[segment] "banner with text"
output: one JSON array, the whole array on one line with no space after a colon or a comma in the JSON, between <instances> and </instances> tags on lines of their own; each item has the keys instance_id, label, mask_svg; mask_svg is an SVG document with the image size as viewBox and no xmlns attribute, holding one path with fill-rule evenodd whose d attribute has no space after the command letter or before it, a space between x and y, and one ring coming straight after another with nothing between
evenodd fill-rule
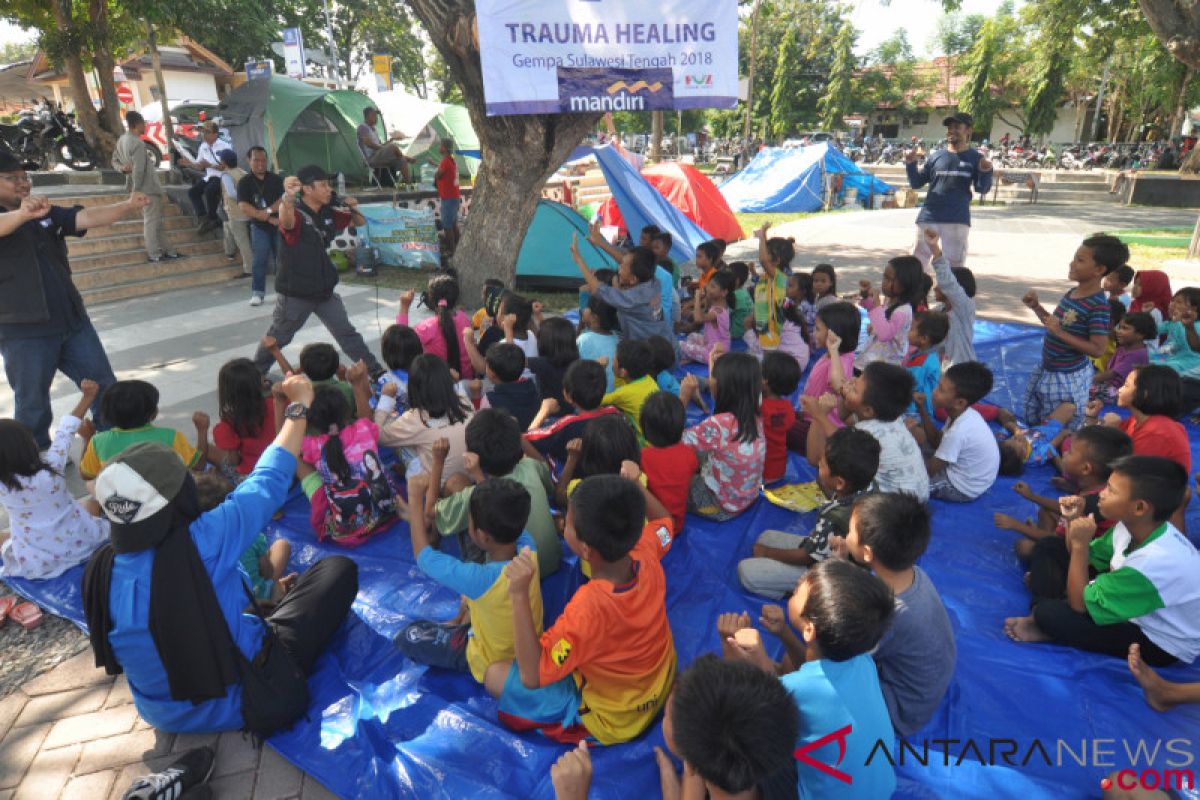
<instances>
[{"instance_id":1,"label":"banner with text","mask_svg":"<svg viewBox=\"0 0 1200 800\"><path fill-rule=\"evenodd\" d=\"M477 0L476 5L487 115L665 110L736 106L738 93L738 27L737 0L661 0L655 4L639 0Z\"/></svg>"},{"instance_id":2,"label":"banner with text","mask_svg":"<svg viewBox=\"0 0 1200 800\"><path fill-rule=\"evenodd\" d=\"M439 239L433 209L407 209L395 208L386 203L360 205L359 210L367 220L367 238L370 245L379 251L381 262L386 265L418 268L439 263Z\"/></svg>"}]
</instances>

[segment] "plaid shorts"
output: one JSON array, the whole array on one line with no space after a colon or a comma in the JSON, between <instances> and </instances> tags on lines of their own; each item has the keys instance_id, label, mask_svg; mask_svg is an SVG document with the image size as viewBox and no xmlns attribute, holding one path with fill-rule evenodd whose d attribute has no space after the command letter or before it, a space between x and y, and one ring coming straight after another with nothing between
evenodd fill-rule
<instances>
[{"instance_id":1,"label":"plaid shorts","mask_svg":"<svg viewBox=\"0 0 1200 800\"><path fill-rule=\"evenodd\" d=\"M1024 395L1024 417L1028 424L1036 425L1046 420L1058 405L1064 402L1075 403L1075 413L1067 427L1075 430L1082 422L1094 372L1093 366L1089 362L1077 370L1068 372L1049 371L1039 364L1031 373Z\"/></svg>"}]
</instances>

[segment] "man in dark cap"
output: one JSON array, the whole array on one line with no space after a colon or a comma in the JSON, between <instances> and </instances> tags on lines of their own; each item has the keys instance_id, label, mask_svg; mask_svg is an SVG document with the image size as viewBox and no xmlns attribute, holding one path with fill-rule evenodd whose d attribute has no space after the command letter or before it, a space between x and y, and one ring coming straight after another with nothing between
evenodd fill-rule
<instances>
[{"instance_id":1,"label":"man in dark cap","mask_svg":"<svg viewBox=\"0 0 1200 800\"><path fill-rule=\"evenodd\" d=\"M251 600L238 560L286 499L305 434L307 410L313 399L313 385L301 375L285 379L281 389L289 401L280 433L259 459L252 473L214 509L200 513L195 481L178 456L163 444L147 442L132 445L110 461L96 479L95 496L111 525L111 543L98 550L87 563L82 586L83 602L96 663L113 675L125 671L140 716L156 728L170 732L212 732L246 728L263 737L288 726L307 710L308 694L303 676L311 673L321 650L346 618L358 590L355 562L339 555L320 560L306 571L266 619L243 612ZM263 683L274 684L274 725L261 726Z\"/></svg>"},{"instance_id":2,"label":"man in dark cap","mask_svg":"<svg viewBox=\"0 0 1200 800\"><path fill-rule=\"evenodd\" d=\"M951 268L964 267L970 226L970 203L973 190L982 196L990 190L993 178L992 162L971 146L973 119L969 114L960 112L944 119L947 147L929 156L921 169L916 166L919 149L910 149L904 157L910 186L916 190L928 184L929 188L917 220L917 242L914 253L923 263L926 270L930 270L931 252L925 242L923 232L926 227L939 231L942 249Z\"/></svg>"}]
</instances>

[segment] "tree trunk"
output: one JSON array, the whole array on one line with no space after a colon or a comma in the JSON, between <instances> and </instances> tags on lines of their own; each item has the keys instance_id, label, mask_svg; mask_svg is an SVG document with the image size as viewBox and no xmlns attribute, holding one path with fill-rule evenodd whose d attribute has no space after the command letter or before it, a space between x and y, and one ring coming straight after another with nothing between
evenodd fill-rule
<instances>
[{"instance_id":1,"label":"tree trunk","mask_svg":"<svg viewBox=\"0 0 1200 800\"><path fill-rule=\"evenodd\" d=\"M1184 158L1180 167L1180 172L1192 174L1200 173L1200 147L1193 147Z\"/></svg>"},{"instance_id":2,"label":"tree trunk","mask_svg":"<svg viewBox=\"0 0 1200 800\"><path fill-rule=\"evenodd\" d=\"M758 53L757 44L759 25L759 13L762 0L756 0L752 11L751 28L751 35L747 84L747 94L742 136L746 141L750 138L753 107L753 95Z\"/></svg>"},{"instance_id":3,"label":"tree trunk","mask_svg":"<svg viewBox=\"0 0 1200 800\"><path fill-rule=\"evenodd\" d=\"M75 107L76 118L88 142L96 153L98 166L110 163L115 144L115 137L101 126L99 116L92 101L80 55L72 49L64 55L62 66L66 73L71 94ZM61 33L75 32L75 26L71 14L68 0L55 0L50 5L53 17Z\"/></svg>"},{"instance_id":4,"label":"tree trunk","mask_svg":"<svg viewBox=\"0 0 1200 800\"><path fill-rule=\"evenodd\" d=\"M172 163L171 155L173 150L174 134L166 88L161 65L161 56L157 46L155 30L151 21L147 19L145 24L147 37L147 46L150 53L155 79L159 89L159 99L161 108L163 136L167 147L166 155L168 163Z\"/></svg>"},{"instance_id":5,"label":"tree trunk","mask_svg":"<svg viewBox=\"0 0 1200 800\"><path fill-rule=\"evenodd\" d=\"M1137 0L1153 32L1175 58L1195 70L1200 69L1200 6L1192 0Z\"/></svg>"},{"instance_id":6,"label":"tree trunk","mask_svg":"<svg viewBox=\"0 0 1200 800\"><path fill-rule=\"evenodd\" d=\"M111 39L109 31L107 3L102 0L91 0L89 7L91 12L92 24L91 40L92 44L92 61L96 72L101 101L102 125L115 136L119 136L124 130L120 112L120 103L117 97L114 74L116 61L111 49Z\"/></svg>"},{"instance_id":7,"label":"tree trunk","mask_svg":"<svg viewBox=\"0 0 1200 800\"><path fill-rule=\"evenodd\" d=\"M484 278L495 277L513 287L518 252L535 213L542 186L602 116L598 114L553 114L487 117L486 113L473 0L409 0L409 5L420 20L463 93L464 102L481 145L482 165L470 201L468 221L452 261L459 274L464 298L478 297ZM562 242L562 258L569 258L569 240Z\"/></svg>"},{"instance_id":8,"label":"tree trunk","mask_svg":"<svg viewBox=\"0 0 1200 800\"><path fill-rule=\"evenodd\" d=\"M662 110L651 111L651 136L649 160L654 163L662 162L663 114Z\"/></svg>"}]
</instances>

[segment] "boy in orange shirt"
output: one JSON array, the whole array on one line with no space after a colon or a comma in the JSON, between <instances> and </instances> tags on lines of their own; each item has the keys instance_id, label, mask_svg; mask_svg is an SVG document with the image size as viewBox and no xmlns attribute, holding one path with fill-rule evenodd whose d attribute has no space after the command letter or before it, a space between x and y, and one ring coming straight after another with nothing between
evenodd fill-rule
<instances>
[{"instance_id":1,"label":"boy in orange shirt","mask_svg":"<svg viewBox=\"0 0 1200 800\"><path fill-rule=\"evenodd\" d=\"M646 730L665 703L676 676L676 655L665 607L665 577L659 561L672 542L672 521L666 509L640 482L638 465L626 460L619 476L599 475L583 479L571 497L566 516L565 539L574 552L591 566L591 580L576 591L556 623L538 639L528 603L513 603L516 661L491 664L484 679L489 692L499 698L499 719L514 730L537 729L557 742L576 743L588 737L607 745L630 740ZM504 568L512 595L523 597L536 573L532 552L524 551Z\"/></svg>"}]
</instances>

